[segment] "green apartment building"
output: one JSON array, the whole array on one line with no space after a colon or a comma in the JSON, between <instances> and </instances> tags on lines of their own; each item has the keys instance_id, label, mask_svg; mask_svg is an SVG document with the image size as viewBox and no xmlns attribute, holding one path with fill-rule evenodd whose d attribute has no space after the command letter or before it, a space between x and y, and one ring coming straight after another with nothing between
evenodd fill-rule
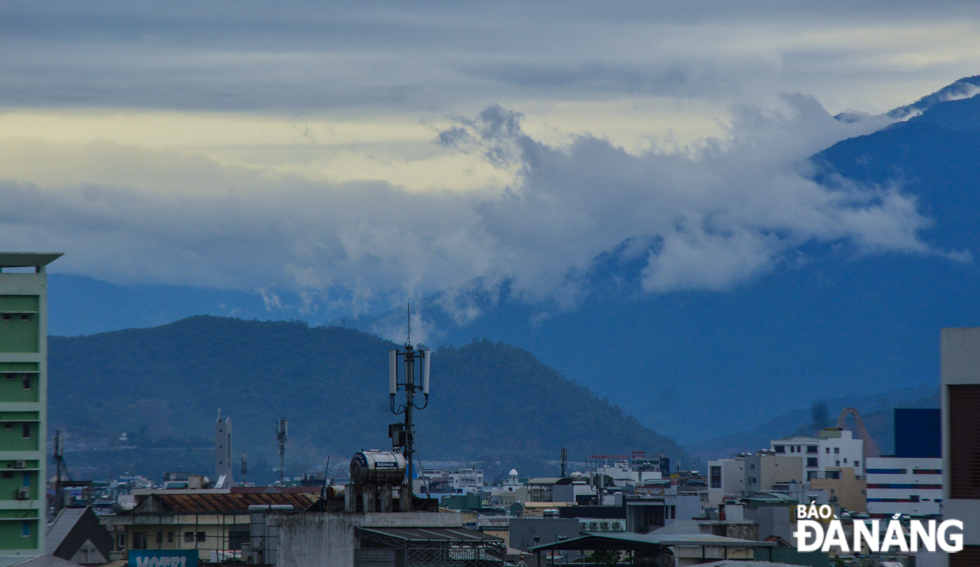
<instances>
[{"instance_id":1,"label":"green apartment building","mask_svg":"<svg viewBox=\"0 0 980 567\"><path fill-rule=\"evenodd\" d=\"M44 267L62 254L0 253L0 567L4 567L44 553L46 498L47 330L46 319L47 282Z\"/></svg>"}]
</instances>

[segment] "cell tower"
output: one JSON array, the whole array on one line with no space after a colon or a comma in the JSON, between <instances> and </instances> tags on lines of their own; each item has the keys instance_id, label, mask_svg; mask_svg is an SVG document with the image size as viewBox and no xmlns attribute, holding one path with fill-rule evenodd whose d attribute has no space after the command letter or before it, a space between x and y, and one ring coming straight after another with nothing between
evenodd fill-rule
<instances>
[{"instance_id":1,"label":"cell tower","mask_svg":"<svg viewBox=\"0 0 980 567\"><path fill-rule=\"evenodd\" d=\"M413 411L425 409L428 403L431 351L414 349L411 343L410 304L408 310L408 334L404 350L389 350L389 376L390 410L395 415L405 414L404 423L391 424L388 431L394 448L400 448L407 461L407 485L412 487L414 455L415 451L414 434ZM395 400L399 387L405 391L405 403L397 407ZM423 393L425 401L422 407L417 406L414 400L417 393ZM421 384L416 383L416 362L418 362L421 379ZM399 380L398 358L402 358L403 371Z\"/></svg>"},{"instance_id":2,"label":"cell tower","mask_svg":"<svg viewBox=\"0 0 980 567\"><path fill-rule=\"evenodd\" d=\"M287 419L283 418L278 421L276 428L276 434L279 446L280 466L280 486L283 486L284 480L284 459L287 437Z\"/></svg>"}]
</instances>

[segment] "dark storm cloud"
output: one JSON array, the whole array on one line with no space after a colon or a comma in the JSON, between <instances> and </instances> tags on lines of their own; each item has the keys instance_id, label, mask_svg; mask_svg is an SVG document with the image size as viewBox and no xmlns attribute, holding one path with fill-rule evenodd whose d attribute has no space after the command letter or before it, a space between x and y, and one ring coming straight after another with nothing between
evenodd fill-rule
<instances>
[{"instance_id":1,"label":"dark storm cloud","mask_svg":"<svg viewBox=\"0 0 980 567\"><path fill-rule=\"evenodd\" d=\"M0 20L0 106L95 106L199 110L304 111L365 106L414 110L535 96L581 99L593 96L659 95L731 99L767 91L806 90L808 72L827 72L825 80L874 72L878 59L863 56L896 47L841 48L835 33L857 26L894 27L896 36L928 23L963 21L971 6L960 3L822 3L818 6L765 2L743 3L587 3L583 2L499 3L424 2L401 5L358 3L173 2L164 4L128 3L21 2L3 4ZM954 79L951 63L935 62L916 71ZM846 55L831 60L836 69L828 69L827 54L842 48ZM895 80L896 68L876 70ZM815 37L797 46L797 35Z\"/></svg>"}]
</instances>

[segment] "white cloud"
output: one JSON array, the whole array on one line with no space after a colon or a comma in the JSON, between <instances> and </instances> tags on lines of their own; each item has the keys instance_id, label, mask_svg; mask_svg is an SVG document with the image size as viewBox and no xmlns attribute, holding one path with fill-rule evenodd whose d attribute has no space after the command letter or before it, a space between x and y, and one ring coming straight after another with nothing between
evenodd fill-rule
<instances>
[{"instance_id":1,"label":"white cloud","mask_svg":"<svg viewBox=\"0 0 980 567\"><path fill-rule=\"evenodd\" d=\"M859 253L939 253L917 236L930 223L917 212L914 200L896 187L819 186L800 173L800 160L838 140L872 131L888 123L882 118L856 115L846 123L834 119L811 97L790 96L777 109L737 108L727 136L681 151L654 150L636 154L589 135L573 136L565 147L546 144L524 133L519 115L494 105L439 137L444 145L482 159L517 177L507 190L411 192L381 181L335 184L215 162L207 157L96 142L79 150L99 155L101 171L117 163L130 171L131 184L39 185L13 180L0 183L0 240L6 249L49 249L69 252L54 268L122 282L155 282L262 290L267 301L275 302L275 286L301 291L305 309L315 309L316 302L343 302L356 311L376 301L394 304L421 294L450 289L442 307L462 324L480 315L482 307L464 298L475 286L495 293L502 281L527 300L550 300L560 307L573 308L588 291L587 282L599 254L648 255L641 286L651 292L691 289L720 290L763 274L807 242L841 242ZM139 177L177 181L166 192L139 187Z\"/></svg>"}]
</instances>

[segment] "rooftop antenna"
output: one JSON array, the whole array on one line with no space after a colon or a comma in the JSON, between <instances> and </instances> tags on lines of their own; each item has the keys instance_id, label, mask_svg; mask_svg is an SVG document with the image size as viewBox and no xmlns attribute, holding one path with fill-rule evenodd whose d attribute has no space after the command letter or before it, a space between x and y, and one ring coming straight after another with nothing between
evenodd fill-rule
<instances>
[{"instance_id":1,"label":"rooftop antenna","mask_svg":"<svg viewBox=\"0 0 980 567\"><path fill-rule=\"evenodd\" d=\"M276 428L276 435L279 447L280 465L280 487L284 486L284 459L287 437L287 419L281 418L278 422Z\"/></svg>"},{"instance_id":2,"label":"rooftop antenna","mask_svg":"<svg viewBox=\"0 0 980 567\"><path fill-rule=\"evenodd\" d=\"M241 461L241 465L242 485L246 486L246 482L248 470L247 461L247 451L242 451Z\"/></svg>"},{"instance_id":3,"label":"rooftop antenna","mask_svg":"<svg viewBox=\"0 0 980 567\"><path fill-rule=\"evenodd\" d=\"M561 450L561 459L560 463L561 467L561 478L566 478L567 456L567 451L564 447Z\"/></svg>"},{"instance_id":4,"label":"rooftop antenna","mask_svg":"<svg viewBox=\"0 0 980 567\"><path fill-rule=\"evenodd\" d=\"M389 434L392 439L393 448L401 448L407 462L407 484L411 489L414 476L414 456L415 452L413 411L426 409L428 403L431 350L420 350L412 347L410 335L411 312L409 302L407 311L408 333L404 350L389 350L389 380L390 410L395 415L405 415L404 424L392 424L389 428ZM403 388L405 395L405 403L396 408L395 400L399 387ZM425 400L422 406L417 406L414 400L417 393L423 394ZM399 379L398 362L400 356L403 362L403 370L401 380ZM416 360L421 379L420 383L416 383Z\"/></svg>"}]
</instances>

